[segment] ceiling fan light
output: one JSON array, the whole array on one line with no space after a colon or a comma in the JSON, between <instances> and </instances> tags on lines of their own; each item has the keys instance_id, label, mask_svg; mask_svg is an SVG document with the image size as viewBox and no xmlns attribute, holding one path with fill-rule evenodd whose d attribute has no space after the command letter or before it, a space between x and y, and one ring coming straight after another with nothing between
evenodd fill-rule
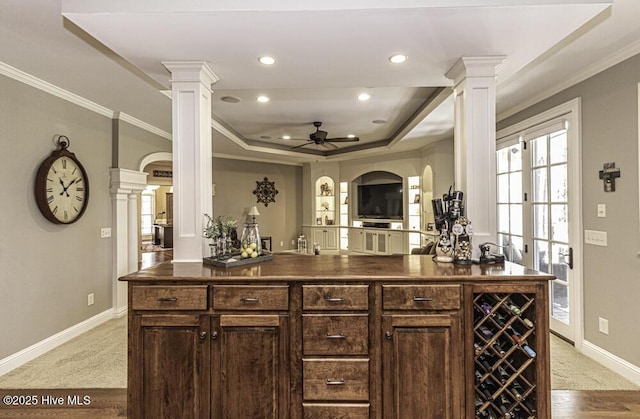
<instances>
[{"instance_id":1,"label":"ceiling fan light","mask_svg":"<svg viewBox=\"0 0 640 419\"><path fill-rule=\"evenodd\" d=\"M281 138L285 140L289 140L292 138L288 135L285 135Z\"/></svg>"},{"instance_id":2,"label":"ceiling fan light","mask_svg":"<svg viewBox=\"0 0 640 419\"><path fill-rule=\"evenodd\" d=\"M358 100L362 101L366 101L370 99L371 96L367 93L362 93L358 96Z\"/></svg>"},{"instance_id":3,"label":"ceiling fan light","mask_svg":"<svg viewBox=\"0 0 640 419\"><path fill-rule=\"evenodd\" d=\"M275 60L273 57L267 56L262 56L258 58L258 60L259 62L264 65L271 65L275 64Z\"/></svg>"},{"instance_id":4,"label":"ceiling fan light","mask_svg":"<svg viewBox=\"0 0 640 419\"><path fill-rule=\"evenodd\" d=\"M408 57L406 55L402 54L395 54L391 56L390 55L389 60L390 62L396 64L402 63L406 61Z\"/></svg>"},{"instance_id":5,"label":"ceiling fan light","mask_svg":"<svg viewBox=\"0 0 640 419\"><path fill-rule=\"evenodd\" d=\"M264 103L269 102L270 99L266 96L259 96L257 99L258 102Z\"/></svg>"},{"instance_id":6,"label":"ceiling fan light","mask_svg":"<svg viewBox=\"0 0 640 419\"><path fill-rule=\"evenodd\" d=\"M355 135L354 134L351 134L347 135L347 138L355 138Z\"/></svg>"}]
</instances>

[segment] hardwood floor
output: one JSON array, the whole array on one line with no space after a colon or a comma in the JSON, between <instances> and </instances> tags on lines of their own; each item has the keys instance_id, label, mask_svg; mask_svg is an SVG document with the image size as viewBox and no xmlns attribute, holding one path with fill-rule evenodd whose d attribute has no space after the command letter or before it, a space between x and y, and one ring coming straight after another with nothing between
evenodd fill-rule
<instances>
[{"instance_id":1,"label":"hardwood floor","mask_svg":"<svg viewBox=\"0 0 640 419\"><path fill-rule=\"evenodd\" d=\"M39 402L37 406L8 406L0 401L0 419L34 418L47 419L55 418L64 419L109 419L126 418L126 389L58 389L56 390L0 390L0 396L3 400L7 396L35 396ZM640 391L586 391L552 390L552 419L596 419L619 418L640 418ZM89 396L89 404L70 406L70 401L85 401L84 396ZM54 400L59 397L63 398L63 404L51 405ZM50 403L43 406L43 402ZM79 396L76 400L73 396Z\"/></svg>"}]
</instances>

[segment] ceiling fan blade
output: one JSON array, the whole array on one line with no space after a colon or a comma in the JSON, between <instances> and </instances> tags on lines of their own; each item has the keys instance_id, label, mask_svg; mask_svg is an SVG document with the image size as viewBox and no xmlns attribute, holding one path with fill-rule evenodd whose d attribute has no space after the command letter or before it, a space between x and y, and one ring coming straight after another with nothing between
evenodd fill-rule
<instances>
[{"instance_id":1,"label":"ceiling fan blade","mask_svg":"<svg viewBox=\"0 0 640 419\"><path fill-rule=\"evenodd\" d=\"M325 141L330 142L356 142L360 140L358 137L348 138L350 137L340 137L336 138L331 138L325 139Z\"/></svg>"},{"instance_id":2,"label":"ceiling fan blade","mask_svg":"<svg viewBox=\"0 0 640 419\"><path fill-rule=\"evenodd\" d=\"M292 147L291 149L295 149L303 147L310 144L315 144L312 142L306 142L306 143Z\"/></svg>"},{"instance_id":3,"label":"ceiling fan blade","mask_svg":"<svg viewBox=\"0 0 640 419\"><path fill-rule=\"evenodd\" d=\"M325 147L325 148L329 148L336 149L339 147L329 142L325 142L327 141L321 143L319 144Z\"/></svg>"}]
</instances>

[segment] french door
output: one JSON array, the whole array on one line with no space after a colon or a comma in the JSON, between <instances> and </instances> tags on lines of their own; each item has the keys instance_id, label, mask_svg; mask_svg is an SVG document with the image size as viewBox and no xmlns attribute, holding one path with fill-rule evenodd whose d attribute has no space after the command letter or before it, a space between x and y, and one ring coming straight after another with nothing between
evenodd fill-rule
<instances>
[{"instance_id":1,"label":"french door","mask_svg":"<svg viewBox=\"0 0 640 419\"><path fill-rule=\"evenodd\" d=\"M537 270L553 274L557 279L550 284L550 325L552 330L572 341L582 341L581 303L582 297L581 272L578 259L582 253L581 242L581 232L579 162L579 145L576 121L578 117L569 113L536 124L531 120L525 128L521 125L519 132L499 140L497 148L497 192L498 244L502 246L505 256L509 260Z\"/></svg>"}]
</instances>

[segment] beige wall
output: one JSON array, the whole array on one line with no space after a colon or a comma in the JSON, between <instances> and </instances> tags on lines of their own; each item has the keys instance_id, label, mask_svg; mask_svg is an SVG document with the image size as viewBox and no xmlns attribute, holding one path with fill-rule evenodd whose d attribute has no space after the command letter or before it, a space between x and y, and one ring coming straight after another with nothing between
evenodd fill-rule
<instances>
[{"instance_id":1,"label":"beige wall","mask_svg":"<svg viewBox=\"0 0 640 419\"><path fill-rule=\"evenodd\" d=\"M601 247L585 244L582 263L584 276L584 324L586 340L622 358L635 365L640 367L640 334L636 332L634 321L640 318L640 305L637 300L640 295L640 256L638 197L638 84L640 80L640 54L627 60L512 117L500 122L497 128L501 129L575 98L581 98L582 120L582 210L584 229L605 231L608 235L608 247ZM616 192L605 193L598 173L606 162L615 162L617 167L621 169L621 178L616 179ZM609 336L598 332L598 317L609 319ZM607 218L598 218L596 214L597 204L607 204Z\"/></svg>"},{"instance_id":2,"label":"beige wall","mask_svg":"<svg viewBox=\"0 0 640 419\"><path fill-rule=\"evenodd\" d=\"M0 144L3 150L0 167L0 214L0 230L3 238L0 243L0 359L1 359L87 319L112 307L112 239L100 239L100 228L111 226L112 212L111 197L109 191L111 155L111 119L105 117L8 78L0 76ZM42 161L54 148L52 139L55 134L67 135L71 141L70 148L82 162L88 175L90 190L88 207L82 218L71 226L55 225L45 219L37 208L33 192L36 171ZM87 307L87 296L90 292L95 294L95 304Z\"/></svg>"},{"instance_id":3,"label":"beige wall","mask_svg":"<svg viewBox=\"0 0 640 419\"><path fill-rule=\"evenodd\" d=\"M114 146L117 151L117 167L136 171L140 170L140 163L144 157L153 152L172 152L172 141L127 123L120 120L117 135L117 142Z\"/></svg>"}]
</instances>

